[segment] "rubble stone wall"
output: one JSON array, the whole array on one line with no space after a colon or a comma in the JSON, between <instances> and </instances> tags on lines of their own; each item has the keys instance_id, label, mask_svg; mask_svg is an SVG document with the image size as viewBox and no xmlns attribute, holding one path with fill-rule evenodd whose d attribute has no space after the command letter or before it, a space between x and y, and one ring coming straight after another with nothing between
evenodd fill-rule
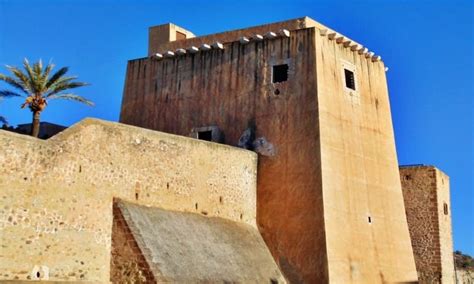
<instances>
[{"instance_id":1,"label":"rubble stone wall","mask_svg":"<svg viewBox=\"0 0 474 284\"><path fill-rule=\"evenodd\" d=\"M165 209L219 217L256 226L256 155L252 152L227 146L99 120L87 119L46 141L5 131L0 131L0 266L0 280L15 279L23 280L32 279L68 281L81 280L96 282L108 282L110 275L111 236L112 228L112 202L114 198L132 201L142 205L159 207Z\"/></svg>"},{"instance_id":2,"label":"rubble stone wall","mask_svg":"<svg viewBox=\"0 0 474 284\"><path fill-rule=\"evenodd\" d=\"M450 204L449 189L449 177L433 166L421 166L412 166L400 167L400 177L402 184L406 212L417 270L420 283L454 283L454 268Z\"/></svg>"}]
</instances>

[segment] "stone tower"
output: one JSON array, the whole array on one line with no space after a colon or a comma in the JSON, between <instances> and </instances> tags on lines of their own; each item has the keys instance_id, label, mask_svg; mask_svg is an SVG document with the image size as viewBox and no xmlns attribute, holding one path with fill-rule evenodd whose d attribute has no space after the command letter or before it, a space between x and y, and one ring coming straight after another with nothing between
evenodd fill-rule
<instances>
[{"instance_id":1,"label":"stone tower","mask_svg":"<svg viewBox=\"0 0 474 284\"><path fill-rule=\"evenodd\" d=\"M405 212L399 176L384 65L380 58L356 42L306 17L298 19L204 36L165 42L153 42L156 37L154 28L150 30L149 57L128 61L120 121L127 124L248 148L255 148L259 153L257 188L257 221L260 232L287 279L294 283L371 283L416 281L417 277Z\"/></svg>"},{"instance_id":2,"label":"stone tower","mask_svg":"<svg viewBox=\"0 0 474 284\"><path fill-rule=\"evenodd\" d=\"M413 248L420 283L455 283L453 252L452 232L451 223L449 178L445 173L432 166L415 165L411 166L400 166L400 174L407 217Z\"/></svg>"}]
</instances>

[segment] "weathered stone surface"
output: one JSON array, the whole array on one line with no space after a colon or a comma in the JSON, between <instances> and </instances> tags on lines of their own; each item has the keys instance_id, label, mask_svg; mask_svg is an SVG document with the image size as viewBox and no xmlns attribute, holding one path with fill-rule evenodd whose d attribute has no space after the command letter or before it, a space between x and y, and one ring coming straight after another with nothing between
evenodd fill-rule
<instances>
[{"instance_id":1,"label":"weathered stone surface","mask_svg":"<svg viewBox=\"0 0 474 284\"><path fill-rule=\"evenodd\" d=\"M141 206L127 202L119 201L117 205L133 237L136 241L153 274L155 280L160 283L164 282L183 283L286 283L257 229L251 226L214 217L208 218L198 214L177 212ZM128 263L133 257L123 258ZM128 278L123 278L119 282L123 283ZM117 251L121 243L117 243Z\"/></svg>"},{"instance_id":2,"label":"weathered stone surface","mask_svg":"<svg viewBox=\"0 0 474 284\"><path fill-rule=\"evenodd\" d=\"M339 283L374 283L411 282L417 280L417 276L405 212L398 170L398 166L387 85L383 61L372 62L370 58L355 53L318 32L315 39L318 117L318 138L320 142L321 162L322 196L324 207L324 217L330 280ZM345 76L345 69L353 72L355 90L348 88Z\"/></svg>"},{"instance_id":3,"label":"weathered stone surface","mask_svg":"<svg viewBox=\"0 0 474 284\"><path fill-rule=\"evenodd\" d=\"M418 274L420 283L454 283L455 281L452 234L449 177L438 169L432 166L415 165L413 166L404 166L400 167L400 174L407 217L416 264Z\"/></svg>"},{"instance_id":4,"label":"weathered stone surface","mask_svg":"<svg viewBox=\"0 0 474 284\"><path fill-rule=\"evenodd\" d=\"M384 66L382 61L375 62L328 38L319 28L328 29L308 18L295 20L161 44L157 50L217 41L224 43L224 50L212 50L158 62L142 59L129 61L120 120L125 123L181 135L189 135L192 128L213 125L218 126L225 138L225 144L236 145L248 125L255 125L255 137L265 137L277 150L274 156L261 156L258 165L258 192L257 217L260 232L284 274L292 282L322 283L326 282L347 283L368 283L416 281L417 277L405 213L399 177ZM291 36L241 43L240 38L282 29L288 29ZM288 64L286 81L274 82L272 66ZM349 90L344 79L344 70L347 66L353 71L356 91Z\"/></svg>"},{"instance_id":5,"label":"weathered stone surface","mask_svg":"<svg viewBox=\"0 0 474 284\"><path fill-rule=\"evenodd\" d=\"M206 213L208 217L217 216L256 227L256 155L252 152L223 145L148 130L120 124L91 119L87 119L47 140L41 140L0 130L0 280L13 279L27 280L35 266L49 268L49 280L107 282L110 278L110 267L112 220L112 201L115 197L145 205L186 212Z\"/></svg>"},{"instance_id":6,"label":"weathered stone surface","mask_svg":"<svg viewBox=\"0 0 474 284\"><path fill-rule=\"evenodd\" d=\"M474 282L474 271L465 270L461 269L456 269L455 273L456 277L456 284L473 284Z\"/></svg>"},{"instance_id":7,"label":"weathered stone surface","mask_svg":"<svg viewBox=\"0 0 474 284\"><path fill-rule=\"evenodd\" d=\"M310 282L327 278L327 261L325 243L320 173L320 157L318 137L316 84L313 78L315 65L314 29L302 29L291 33L290 38L277 38L270 41L252 42L242 45L237 41L226 45L224 50L213 50L193 55L189 54L172 60L152 61L143 58L129 62L120 121L125 123L176 134L188 136L193 128L214 125L218 125L225 137L225 143L236 146L245 129L255 125L255 137L264 137L276 147L278 155L270 157L262 156L259 160L258 185L258 209L259 229L277 262L286 264L282 268L287 275L295 275ZM289 64L288 81L272 84L272 64ZM277 88L280 92L279 96L274 94Z\"/></svg>"}]
</instances>

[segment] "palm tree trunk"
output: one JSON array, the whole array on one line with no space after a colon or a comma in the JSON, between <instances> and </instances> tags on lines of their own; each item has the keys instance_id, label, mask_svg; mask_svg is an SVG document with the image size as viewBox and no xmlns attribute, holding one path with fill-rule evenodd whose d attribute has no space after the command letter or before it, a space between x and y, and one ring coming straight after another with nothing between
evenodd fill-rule
<instances>
[{"instance_id":1,"label":"palm tree trunk","mask_svg":"<svg viewBox=\"0 0 474 284\"><path fill-rule=\"evenodd\" d=\"M33 114L33 118L31 132L31 136L36 137L38 137L40 128L40 111L34 111Z\"/></svg>"}]
</instances>

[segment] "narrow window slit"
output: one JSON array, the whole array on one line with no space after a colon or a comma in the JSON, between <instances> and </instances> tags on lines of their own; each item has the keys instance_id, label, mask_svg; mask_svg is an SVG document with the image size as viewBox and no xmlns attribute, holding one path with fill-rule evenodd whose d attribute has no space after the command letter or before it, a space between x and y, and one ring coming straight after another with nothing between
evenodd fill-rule
<instances>
[{"instance_id":1,"label":"narrow window slit","mask_svg":"<svg viewBox=\"0 0 474 284\"><path fill-rule=\"evenodd\" d=\"M355 83L354 72L351 71L347 69L344 69L345 81L346 87L350 89L355 90Z\"/></svg>"}]
</instances>

